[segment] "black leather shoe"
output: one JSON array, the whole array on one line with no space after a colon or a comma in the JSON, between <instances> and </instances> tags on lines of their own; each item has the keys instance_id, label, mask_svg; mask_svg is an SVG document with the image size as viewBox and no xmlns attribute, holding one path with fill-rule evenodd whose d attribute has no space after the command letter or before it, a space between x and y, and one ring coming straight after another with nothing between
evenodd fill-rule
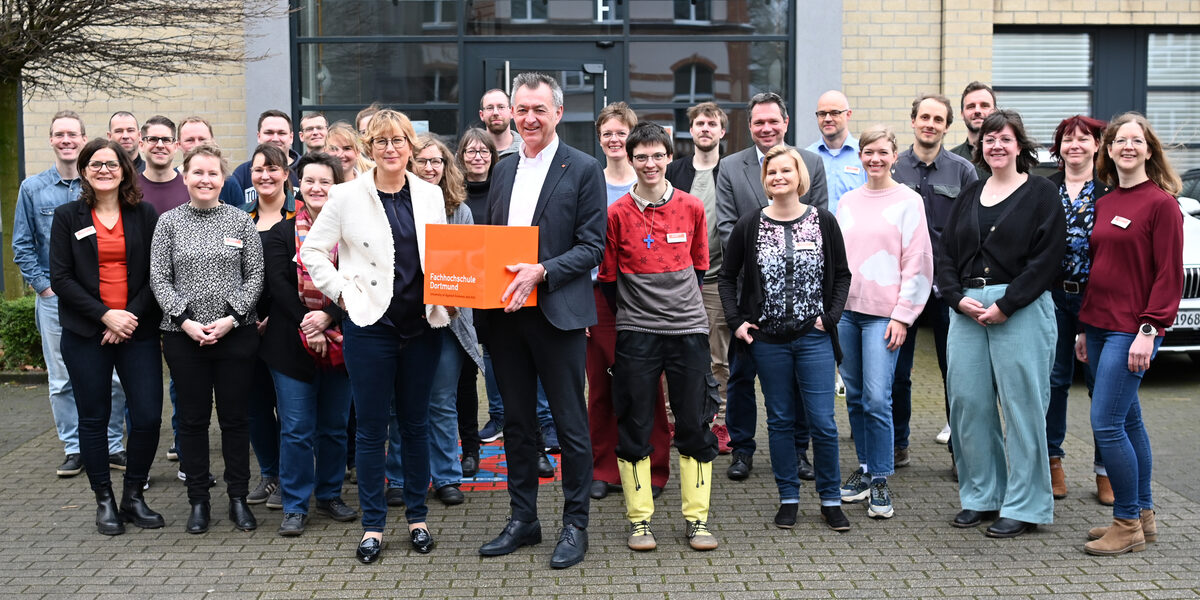
<instances>
[{"instance_id":1,"label":"black leather shoe","mask_svg":"<svg viewBox=\"0 0 1200 600\"><path fill-rule=\"evenodd\" d=\"M251 531L257 529L257 522L247 502L245 497L230 498L229 517L237 529L244 531Z\"/></svg>"},{"instance_id":2,"label":"black leather shoe","mask_svg":"<svg viewBox=\"0 0 1200 600\"><path fill-rule=\"evenodd\" d=\"M286 537L292 537L301 535L304 531L308 520L308 515L300 513L285 513L278 530L278 535Z\"/></svg>"},{"instance_id":3,"label":"black leather shoe","mask_svg":"<svg viewBox=\"0 0 1200 600\"><path fill-rule=\"evenodd\" d=\"M403 488L397 487L389 487L386 489L385 496L387 505L391 507L400 507L404 506L403 493Z\"/></svg>"},{"instance_id":4,"label":"black leather shoe","mask_svg":"<svg viewBox=\"0 0 1200 600\"><path fill-rule=\"evenodd\" d=\"M744 453L735 451L732 455L732 461L727 470L727 475L729 479L739 481L747 479L752 469L752 456Z\"/></svg>"},{"instance_id":5,"label":"black leather shoe","mask_svg":"<svg viewBox=\"0 0 1200 600\"><path fill-rule=\"evenodd\" d=\"M510 518L499 536L480 547L479 554L485 556L497 556L510 554L523 546L535 545L542 541L540 522L536 520L528 523L514 520Z\"/></svg>"},{"instance_id":6,"label":"black leather shoe","mask_svg":"<svg viewBox=\"0 0 1200 600\"><path fill-rule=\"evenodd\" d=\"M413 550L422 554L428 554L435 548L435 542L426 528L417 528L410 531L410 539Z\"/></svg>"},{"instance_id":7,"label":"black leather shoe","mask_svg":"<svg viewBox=\"0 0 1200 600\"><path fill-rule=\"evenodd\" d=\"M801 480L810 481L815 480L815 472L813 467L805 455L798 455L798 475Z\"/></svg>"},{"instance_id":8,"label":"black leather shoe","mask_svg":"<svg viewBox=\"0 0 1200 600\"><path fill-rule=\"evenodd\" d=\"M479 468L479 458L478 454L464 454L464 455L461 461L462 475L463 478L473 478L478 474Z\"/></svg>"},{"instance_id":9,"label":"black leather shoe","mask_svg":"<svg viewBox=\"0 0 1200 600\"><path fill-rule=\"evenodd\" d=\"M381 540L371 537L365 537L360 543L356 551L356 556L359 561L365 564L370 564L377 561L381 555L383 544Z\"/></svg>"},{"instance_id":10,"label":"black leather shoe","mask_svg":"<svg viewBox=\"0 0 1200 600\"><path fill-rule=\"evenodd\" d=\"M584 558L588 548L588 540L587 531L572 524L564 526L560 534L559 541L551 557L550 566L556 569L561 569L570 567L581 562Z\"/></svg>"},{"instance_id":11,"label":"black leather shoe","mask_svg":"<svg viewBox=\"0 0 1200 600\"><path fill-rule=\"evenodd\" d=\"M1025 522L1008 518L999 518L990 526L986 530L986 536L996 538L1009 538L1016 537L1028 532L1036 530L1037 524Z\"/></svg>"},{"instance_id":12,"label":"black leather shoe","mask_svg":"<svg viewBox=\"0 0 1200 600\"><path fill-rule=\"evenodd\" d=\"M951 523L952 526L960 528L968 528L977 526L985 519L994 519L998 517L998 511L985 511L961 510L956 516Z\"/></svg>"},{"instance_id":13,"label":"black leather shoe","mask_svg":"<svg viewBox=\"0 0 1200 600\"><path fill-rule=\"evenodd\" d=\"M465 497L457 484L450 484L436 489L436 496L444 505L449 506L457 505L461 504L465 501Z\"/></svg>"},{"instance_id":14,"label":"black leather shoe","mask_svg":"<svg viewBox=\"0 0 1200 600\"><path fill-rule=\"evenodd\" d=\"M555 475L555 469L553 465L550 461L545 451L539 451L537 460L538 474L540 478L553 478Z\"/></svg>"},{"instance_id":15,"label":"black leather shoe","mask_svg":"<svg viewBox=\"0 0 1200 600\"><path fill-rule=\"evenodd\" d=\"M608 494L608 483L600 480L593 480L590 487L589 494L592 499L604 499Z\"/></svg>"},{"instance_id":16,"label":"black leather shoe","mask_svg":"<svg viewBox=\"0 0 1200 600\"><path fill-rule=\"evenodd\" d=\"M662 486L657 486L651 485L652 494L652 498L657 499L663 493L664 489Z\"/></svg>"},{"instance_id":17,"label":"black leather shoe","mask_svg":"<svg viewBox=\"0 0 1200 600\"><path fill-rule=\"evenodd\" d=\"M191 511L186 524L186 532L190 534L199 534L207 532L209 528L210 518L210 505L208 501L192 503L191 507Z\"/></svg>"},{"instance_id":18,"label":"black leather shoe","mask_svg":"<svg viewBox=\"0 0 1200 600\"><path fill-rule=\"evenodd\" d=\"M326 500L317 500L316 505L317 511L329 517L335 521L342 522L352 521L359 516L358 512L346 505L344 501L339 497Z\"/></svg>"},{"instance_id":19,"label":"black leather shoe","mask_svg":"<svg viewBox=\"0 0 1200 600\"><path fill-rule=\"evenodd\" d=\"M120 516L111 486L110 485L94 492L97 504L96 517L96 524L98 532L104 535L113 536L123 534L125 531L123 522Z\"/></svg>"},{"instance_id":20,"label":"black leather shoe","mask_svg":"<svg viewBox=\"0 0 1200 600\"><path fill-rule=\"evenodd\" d=\"M162 515L150 509L144 500L143 491L143 484L139 482L127 482L124 485L122 500L119 507L119 514L124 521L131 522L140 528L153 529L164 527L165 521Z\"/></svg>"},{"instance_id":21,"label":"black leather shoe","mask_svg":"<svg viewBox=\"0 0 1200 600\"><path fill-rule=\"evenodd\" d=\"M781 504L774 519L775 526L782 529L791 529L795 527L797 518L798 508L798 503L789 503L785 504Z\"/></svg>"}]
</instances>

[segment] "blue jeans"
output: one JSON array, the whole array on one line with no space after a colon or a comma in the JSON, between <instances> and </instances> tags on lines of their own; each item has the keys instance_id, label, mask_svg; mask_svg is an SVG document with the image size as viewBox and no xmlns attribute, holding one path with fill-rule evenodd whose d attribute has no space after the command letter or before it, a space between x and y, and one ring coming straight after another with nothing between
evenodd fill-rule
<instances>
[{"instance_id":1,"label":"blue jeans","mask_svg":"<svg viewBox=\"0 0 1200 600\"><path fill-rule=\"evenodd\" d=\"M754 382L758 375L752 352L748 351L743 343L734 340L729 347L729 376L726 386L726 425L730 440L729 444L733 452L751 455L756 451L755 433L757 422L757 399ZM797 411L794 427L796 451L800 457L807 454L810 434L805 410ZM802 404L804 399L801 393L799 400Z\"/></svg>"},{"instance_id":2,"label":"blue jeans","mask_svg":"<svg viewBox=\"0 0 1200 600\"><path fill-rule=\"evenodd\" d=\"M273 369L271 374L276 390L280 428L280 484L284 513L309 514L309 499L314 493L318 501L340 498L345 471L347 433L346 428L350 403L350 382L347 374L338 370L324 370L318 369L312 381L300 381Z\"/></svg>"},{"instance_id":3,"label":"blue jeans","mask_svg":"<svg viewBox=\"0 0 1200 600\"><path fill-rule=\"evenodd\" d=\"M66 455L80 453L78 425L79 419L74 397L72 383L63 359L61 349L62 328L59 319L58 296L45 297L35 296L35 324L40 333L43 356L47 368L50 404L59 439L63 442ZM111 410L107 430L108 454L123 451L122 442L125 417L125 394L115 371L111 375Z\"/></svg>"},{"instance_id":4,"label":"blue jeans","mask_svg":"<svg viewBox=\"0 0 1200 600\"><path fill-rule=\"evenodd\" d=\"M405 482L404 492L405 514L408 523L424 522L427 514L425 498L430 479L428 425L430 393L441 350L442 336L430 329L411 339L399 339L393 326L376 323L362 328L346 318L343 322L344 354L350 379L357 421L356 460L360 506L363 512L362 524L365 531L382 532L386 524L387 506L385 499L385 452L391 412L395 411L400 424Z\"/></svg>"},{"instance_id":5,"label":"blue jeans","mask_svg":"<svg viewBox=\"0 0 1200 600\"><path fill-rule=\"evenodd\" d=\"M280 473L280 423L277 413L276 393L271 371L263 361L256 357L254 361L253 380L248 409L249 421L249 439L260 468L260 473L263 478L278 477Z\"/></svg>"},{"instance_id":6,"label":"blue jeans","mask_svg":"<svg viewBox=\"0 0 1200 600\"><path fill-rule=\"evenodd\" d=\"M789 343L777 345L757 340L749 346L763 390L767 419L771 462L781 501L794 503L799 497L798 457L794 430L798 412L805 411L810 429L817 492L823 503L836 501L840 505L837 427L834 418L834 382L835 360L830 335L815 329Z\"/></svg>"},{"instance_id":7,"label":"blue jeans","mask_svg":"<svg viewBox=\"0 0 1200 600\"><path fill-rule=\"evenodd\" d=\"M465 360L469 360L453 332L448 328L442 328L435 333L442 337L440 358L434 375L429 405L429 442L430 472L434 489L461 482L462 476L461 464L458 459L457 414L457 388L462 365ZM389 487L404 488L403 443L399 424L393 415L389 436L389 445L385 470Z\"/></svg>"},{"instance_id":8,"label":"blue jeans","mask_svg":"<svg viewBox=\"0 0 1200 600\"><path fill-rule=\"evenodd\" d=\"M869 473L875 477L886 477L894 474L894 438L892 416L892 384L899 350L888 350L885 334L891 318L845 310L838 325L843 358L840 369L846 389L846 402L858 463L867 465Z\"/></svg>"},{"instance_id":9,"label":"blue jeans","mask_svg":"<svg viewBox=\"0 0 1200 600\"><path fill-rule=\"evenodd\" d=\"M485 386L488 397L488 411L490 419L502 425L504 421L504 412L503 403L496 380L490 354L487 347L483 345L483 357L485 369ZM537 384L537 399L536 412L539 424L543 427L554 424L546 394L540 379Z\"/></svg>"},{"instance_id":10,"label":"blue jeans","mask_svg":"<svg viewBox=\"0 0 1200 600\"><path fill-rule=\"evenodd\" d=\"M1114 494L1113 514L1115 518L1139 519L1141 509L1153 509L1153 501L1151 489L1152 467L1152 455L1150 442L1142 420L1138 391L1145 372L1130 372L1127 365L1129 349L1137 334L1117 332L1085 326L1088 365L1096 381L1091 408L1091 419L1094 435L1100 447ZM1163 338L1159 336L1154 339L1152 358L1156 355Z\"/></svg>"},{"instance_id":11,"label":"blue jeans","mask_svg":"<svg viewBox=\"0 0 1200 600\"><path fill-rule=\"evenodd\" d=\"M1057 327L1057 337L1055 349L1055 359L1051 373L1050 403L1046 417L1048 456L1052 458L1061 458L1065 456L1062 446L1067 430L1068 393L1073 382L1075 362L1074 343L1079 322L1078 317L1084 295L1068 293L1059 286L1051 291L1055 307L1055 315ZM1085 369L1085 380L1090 398L1094 385L1094 378L1090 369ZM1102 467L1098 444L1094 444L1094 464Z\"/></svg>"}]
</instances>

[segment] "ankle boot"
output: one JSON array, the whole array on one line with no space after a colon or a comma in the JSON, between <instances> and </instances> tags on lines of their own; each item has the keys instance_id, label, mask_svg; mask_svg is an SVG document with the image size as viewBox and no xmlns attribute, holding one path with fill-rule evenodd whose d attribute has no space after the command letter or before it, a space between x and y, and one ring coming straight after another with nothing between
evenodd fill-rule
<instances>
[{"instance_id":1,"label":"ankle boot","mask_svg":"<svg viewBox=\"0 0 1200 600\"><path fill-rule=\"evenodd\" d=\"M1062 499L1067 497L1068 492L1065 480L1065 475L1062 464L1062 459L1059 457L1053 457L1049 459L1049 463L1052 487L1052 494L1054 499Z\"/></svg>"},{"instance_id":2,"label":"ankle boot","mask_svg":"<svg viewBox=\"0 0 1200 600\"><path fill-rule=\"evenodd\" d=\"M1142 509L1140 515L1141 526L1145 542L1149 544L1157 541L1157 537L1155 513L1152 509ZM1096 527L1088 531L1088 540L1097 540L1105 536L1109 528L1107 527Z\"/></svg>"},{"instance_id":3,"label":"ankle boot","mask_svg":"<svg viewBox=\"0 0 1200 600\"><path fill-rule=\"evenodd\" d=\"M1096 496L1099 503L1106 506L1112 506L1115 500L1114 495L1109 478L1105 475L1097 474L1095 479L1097 488Z\"/></svg>"},{"instance_id":4,"label":"ankle boot","mask_svg":"<svg viewBox=\"0 0 1200 600\"><path fill-rule=\"evenodd\" d=\"M1145 540L1141 525L1140 519L1128 519L1114 518L1113 525L1109 527L1103 536L1099 539L1088 542L1083 546L1086 553L1094 555L1117 555L1129 552L1139 552L1145 550Z\"/></svg>"},{"instance_id":5,"label":"ankle boot","mask_svg":"<svg viewBox=\"0 0 1200 600\"><path fill-rule=\"evenodd\" d=\"M620 459L617 460L626 507L626 514L633 526L627 543L630 549L637 551L648 551L656 548L656 541L649 527L649 523L654 513L654 501L650 481L650 458L644 457L635 462L631 462Z\"/></svg>"},{"instance_id":6,"label":"ankle boot","mask_svg":"<svg viewBox=\"0 0 1200 600\"><path fill-rule=\"evenodd\" d=\"M207 532L209 528L210 518L210 505L208 500L193 502L191 505L191 511L186 524L186 532L190 534L199 534Z\"/></svg>"},{"instance_id":7,"label":"ankle boot","mask_svg":"<svg viewBox=\"0 0 1200 600\"><path fill-rule=\"evenodd\" d=\"M701 552L718 548L718 540L708 529L707 524L710 504L712 463L699 461L692 457L680 455L680 480L682 500L682 512L688 524L687 535L690 547Z\"/></svg>"},{"instance_id":8,"label":"ankle boot","mask_svg":"<svg viewBox=\"0 0 1200 600\"><path fill-rule=\"evenodd\" d=\"M251 531L257 529L257 522L255 517L251 511L245 497L230 498L229 517L233 522L236 528L243 531Z\"/></svg>"},{"instance_id":9,"label":"ankle boot","mask_svg":"<svg viewBox=\"0 0 1200 600\"><path fill-rule=\"evenodd\" d=\"M131 522L141 528L155 529L164 527L165 523L162 515L150 509L144 499L142 482L132 482L127 479L123 487L123 495L119 509L120 517L125 521Z\"/></svg>"},{"instance_id":10,"label":"ankle boot","mask_svg":"<svg viewBox=\"0 0 1200 600\"><path fill-rule=\"evenodd\" d=\"M124 526L120 518L117 506L111 485L107 485L103 488L95 491L97 505L96 518L95 522L99 533L110 536L120 535L125 532Z\"/></svg>"}]
</instances>

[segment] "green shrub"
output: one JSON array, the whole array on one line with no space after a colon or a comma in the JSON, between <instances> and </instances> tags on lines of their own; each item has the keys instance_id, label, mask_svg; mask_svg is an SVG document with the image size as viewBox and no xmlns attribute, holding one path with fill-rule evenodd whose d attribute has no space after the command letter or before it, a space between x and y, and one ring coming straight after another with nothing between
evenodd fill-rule
<instances>
[{"instance_id":1,"label":"green shrub","mask_svg":"<svg viewBox=\"0 0 1200 600\"><path fill-rule=\"evenodd\" d=\"M0 358L0 367L7 369L18 369L26 365L45 367L41 349L41 338L36 325L34 296L26 296L18 299L0 302L0 350L3 354Z\"/></svg>"}]
</instances>

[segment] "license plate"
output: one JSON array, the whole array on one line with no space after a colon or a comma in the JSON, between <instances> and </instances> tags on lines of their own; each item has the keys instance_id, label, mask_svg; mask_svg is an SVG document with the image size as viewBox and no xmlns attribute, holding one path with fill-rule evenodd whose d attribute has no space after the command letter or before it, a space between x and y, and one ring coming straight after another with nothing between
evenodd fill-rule
<instances>
[{"instance_id":1,"label":"license plate","mask_svg":"<svg viewBox=\"0 0 1200 600\"><path fill-rule=\"evenodd\" d=\"M1192 309L1190 310L1180 310L1171 329L1171 330L1190 329L1200 329L1200 309Z\"/></svg>"}]
</instances>

